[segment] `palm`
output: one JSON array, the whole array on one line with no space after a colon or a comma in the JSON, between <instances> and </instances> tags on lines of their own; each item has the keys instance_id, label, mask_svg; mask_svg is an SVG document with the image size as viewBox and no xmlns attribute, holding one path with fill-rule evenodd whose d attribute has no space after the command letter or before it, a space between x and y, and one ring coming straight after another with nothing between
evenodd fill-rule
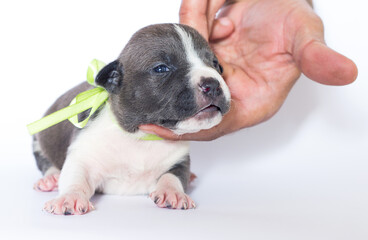
<instances>
[{"instance_id":1,"label":"palm","mask_svg":"<svg viewBox=\"0 0 368 240\"><path fill-rule=\"evenodd\" d=\"M231 90L234 108L227 118L231 119L235 117L243 118L242 127L250 126L265 120L270 117L278 110L288 93L300 73L291 54L288 50L292 47L284 40L290 37L283 34L289 32L285 24L289 20L285 18L293 18L292 12L290 12L290 7L283 9L278 6L279 11L273 14L269 10L278 1L265 1L251 5L245 2L230 6L223 11L222 15L229 16L237 27L231 35L224 39L211 43L218 56L225 62L230 73L225 75L226 80ZM240 126L234 126L234 130L236 130ZM269 19L273 19L271 25Z\"/></svg>"}]
</instances>

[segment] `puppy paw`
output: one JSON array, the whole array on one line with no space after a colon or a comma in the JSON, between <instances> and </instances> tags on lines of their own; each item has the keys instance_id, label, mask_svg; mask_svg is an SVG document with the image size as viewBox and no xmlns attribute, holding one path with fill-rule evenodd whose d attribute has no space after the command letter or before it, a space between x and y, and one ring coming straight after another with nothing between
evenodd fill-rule
<instances>
[{"instance_id":1,"label":"puppy paw","mask_svg":"<svg viewBox=\"0 0 368 240\"><path fill-rule=\"evenodd\" d=\"M90 201L86 198L76 193L70 193L61 196L55 199L49 201L45 204L44 209L46 211L53 214L60 215L81 215L86 213L95 209Z\"/></svg>"},{"instance_id":2,"label":"puppy paw","mask_svg":"<svg viewBox=\"0 0 368 240\"><path fill-rule=\"evenodd\" d=\"M158 190L151 193L150 197L158 207L164 208L175 209L180 209L185 210L195 208L196 206L193 200L186 194L184 192L178 191L174 189L161 189L163 190Z\"/></svg>"},{"instance_id":3,"label":"puppy paw","mask_svg":"<svg viewBox=\"0 0 368 240\"><path fill-rule=\"evenodd\" d=\"M60 174L61 173L56 173L54 174L53 174L45 176L39 180L34 184L34 188L36 191L47 192L53 191L58 189L58 181Z\"/></svg>"}]
</instances>

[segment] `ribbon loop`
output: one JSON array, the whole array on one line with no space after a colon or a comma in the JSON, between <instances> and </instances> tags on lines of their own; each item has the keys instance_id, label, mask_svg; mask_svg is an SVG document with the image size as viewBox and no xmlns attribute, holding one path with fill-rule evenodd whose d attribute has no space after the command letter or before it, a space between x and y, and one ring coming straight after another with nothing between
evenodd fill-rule
<instances>
[{"instance_id":1,"label":"ribbon loop","mask_svg":"<svg viewBox=\"0 0 368 240\"><path fill-rule=\"evenodd\" d=\"M95 112L108 98L108 92L104 89L100 87L97 87L78 94L71 102L69 106L59 110L39 120L27 125L28 130L31 135L35 134L61 122L67 119L75 126L79 128L83 128L87 123L90 118ZM87 71L87 82L95 87L95 78L99 72L106 64L94 58L89 65ZM91 108L91 110L88 117L81 122L78 121L78 114Z\"/></svg>"},{"instance_id":2,"label":"ribbon loop","mask_svg":"<svg viewBox=\"0 0 368 240\"><path fill-rule=\"evenodd\" d=\"M79 122L78 118L78 114L72 116L67 119L75 126L79 128L83 128L87 123L90 118L101 105L108 99L108 95L107 91L102 88L98 87L81 93L76 96L72 101L70 105L79 105L79 103L82 107L83 102L87 102L88 106L92 106L86 110L91 109L89 114L87 118L80 122ZM81 109L80 108L81 112L86 111Z\"/></svg>"}]
</instances>

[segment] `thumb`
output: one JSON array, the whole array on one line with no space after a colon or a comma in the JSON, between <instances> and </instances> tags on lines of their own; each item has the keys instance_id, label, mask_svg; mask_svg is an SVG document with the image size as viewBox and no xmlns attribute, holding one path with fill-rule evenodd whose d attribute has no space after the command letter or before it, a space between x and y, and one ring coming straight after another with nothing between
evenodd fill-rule
<instances>
[{"instance_id":1,"label":"thumb","mask_svg":"<svg viewBox=\"0 0 368 240\"><path fill-rule=\"evenodd\" d=\"M345 85L353 82L357 77L358 71L356 66L354 62L346 57L328 47L323 43L319 41L311 41L303 47L297 60L297 63L302 72L309 78L315 81L323 84L332 85Z\"/></svg>"},{"instance_id":2,"label":"thumb","mask_svg":"<svg viewBox=\"0 0 368 240\"><path fill-rule=\"evenodd\" d=\"M345 85L353 82L357 77L358 71L354 62L346 57L326 46L324 38L324 28L322 20L318 17L310 6L304 2L304 7L295 12L296 13L287 19L287 26L289 26L289 45L293 47L291 52L298 67L304 75L313 80L320 83L330 85Z\"/></svg>"}]
</instances>

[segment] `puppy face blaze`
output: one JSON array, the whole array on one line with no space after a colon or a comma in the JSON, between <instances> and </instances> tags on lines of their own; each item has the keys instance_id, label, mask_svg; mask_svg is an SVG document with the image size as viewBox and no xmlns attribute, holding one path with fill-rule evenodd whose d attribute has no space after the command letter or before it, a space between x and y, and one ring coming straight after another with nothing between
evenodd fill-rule
<instances>
[{"instance_id":1,"label":"puppy face blaze","mask_svg":"<svg viewBox=\"0 0 368 240\"><path fill-rule=\"evenodd\" d=\"M157 124L171 129L178 134L193 132L209 128L219 123L225 113L229 110L230 96L229 90L221 76L222 69L216 57L205 40L200 35L197 31L187 26L170 24L161 24L146 27L134 34L116 61L106 67L97 78L96 82L106 88L110 93L110 103L115 116L122 127L131 132L137 130L139 125L146 124Z\"/></svg>"}]
</instances>

